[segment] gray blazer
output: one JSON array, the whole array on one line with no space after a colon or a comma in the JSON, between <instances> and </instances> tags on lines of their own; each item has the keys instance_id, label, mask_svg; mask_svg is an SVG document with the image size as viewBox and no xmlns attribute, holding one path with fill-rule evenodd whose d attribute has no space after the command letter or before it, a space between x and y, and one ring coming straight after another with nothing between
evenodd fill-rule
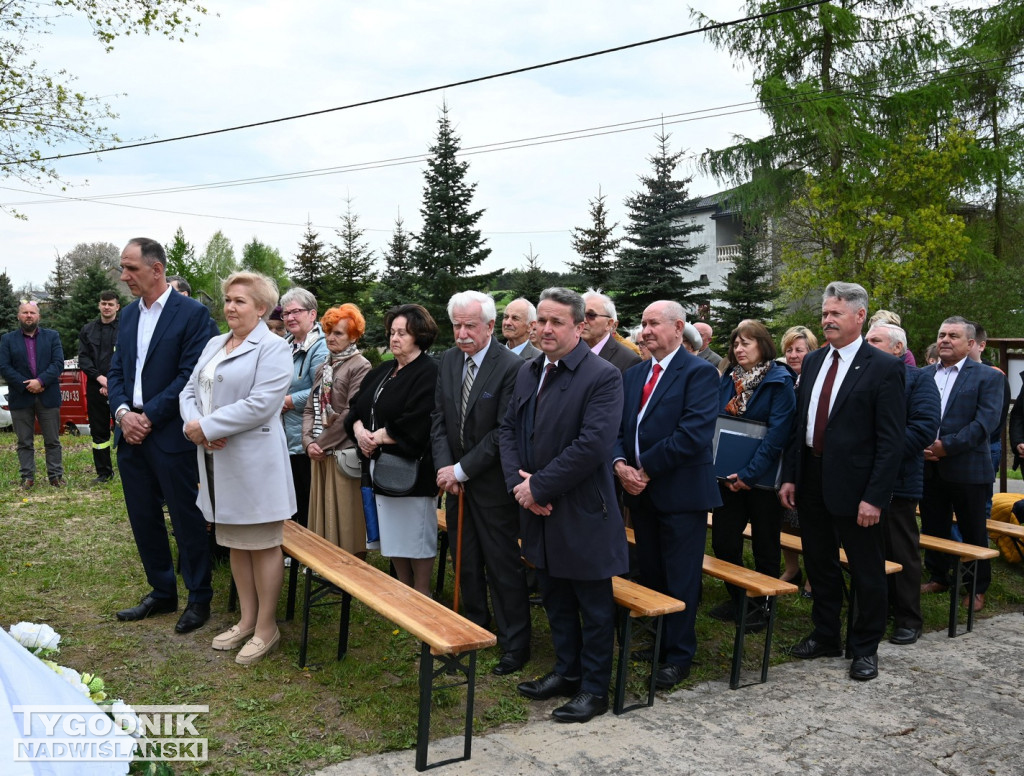
<instances>
[{"instance_id":1,"label":"gray blazer","mask_svg":"<svg viewBox=\"0 0 1024 776\"><path fill-rule=\"evenodd\" d=\"M193 373L179 397L180 414L184 422L198 420L208 440L227 439L226 447L212 453L214 477L212 502L204 449L197 448L200 488L197 503L209 523L252 524L289 519L297 509L285 433L279 418L284 399L292 378L292 358L286 341L272 333L261 320L245 340L216 367L213 389L213 405L211 413L204 416L199 405L199 376L203 368L231 337L230 333L212 338L199 358Z\"/></svg>"},{"instance_id":2,"label":"gray blazer","mask_svg":"<svg viewBox=\"0 0 1024 776\"><path fill-rule=\"evenodd\" d=\"M517 354L524 360L529 360L542 354L542 351L537 348L527 341L521 351Z\"/></svg>"}]
</instances>

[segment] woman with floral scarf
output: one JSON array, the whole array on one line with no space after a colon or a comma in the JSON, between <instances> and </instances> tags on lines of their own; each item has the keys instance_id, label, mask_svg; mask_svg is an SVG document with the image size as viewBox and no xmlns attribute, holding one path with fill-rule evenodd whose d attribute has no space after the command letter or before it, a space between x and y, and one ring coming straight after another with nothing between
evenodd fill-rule
<instances>
[{"instance_id":1,"label":"woman with floral scarf","mask_svg":"<svg viewBox=\"0 0 1024 776\"><path fill-rule=\"evenodd\" d=\"M370 363L358 350L357 343L365 331L365 320L358 307L351 303L330 308L320 320L328 353L326 360L317 370L303 414L302 431L302 445L311 460L311 484L309 506L309 529L350 553L364 557L367 550L360 481L343 473L337 463L343 449L356 447L346 432L344 423L351 401L371 367Z\"/></svg>"},{"instance_id":2,"label":"woman with floral scarf","mask_svg":"<svg viewBox=\"0 0 1024 776\"><path fill-rule=\"evenodd\" d=\"M712 547L717 558L739 565L743 564L743 531L749 521L752 529L752 544L756 572L779 578L781 506L774 490L751 486L759 479L777 469L783 450L789 439L796 407L792 376L784 365L775 361L776 351L771 335L763 324L754 320L743 320L731 334L728 354L722 365L723 372L720 384L720 414L767 423L767 432L746 467L718 481L723 505L715 509L712 528ZM739 606L746 605L744 591L734 586L726 585L731 598L710 611L711 617L735 622L739 616ZM748 612L747 631L761 631L768 623L764 613L759 607Z\"/></svg>"}]
</instances>

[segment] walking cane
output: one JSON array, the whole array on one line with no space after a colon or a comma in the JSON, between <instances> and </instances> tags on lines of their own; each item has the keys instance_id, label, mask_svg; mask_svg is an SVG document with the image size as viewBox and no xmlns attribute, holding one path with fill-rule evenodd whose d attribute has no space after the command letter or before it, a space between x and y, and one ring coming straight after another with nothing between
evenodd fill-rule
<instances>
[{"instance_id":1,"label":"walking cane","mask_svg":"<svg viewBox=\"0 0 1024 776\"><path fill-rule=\"evenodd\" d=\"M464 484L460 488L458 498L458 523L456 535L456 547L454 576L453 611L458 612L460 582L461 576L462 535L464 512Z\"/></svg>"}]
</instances>

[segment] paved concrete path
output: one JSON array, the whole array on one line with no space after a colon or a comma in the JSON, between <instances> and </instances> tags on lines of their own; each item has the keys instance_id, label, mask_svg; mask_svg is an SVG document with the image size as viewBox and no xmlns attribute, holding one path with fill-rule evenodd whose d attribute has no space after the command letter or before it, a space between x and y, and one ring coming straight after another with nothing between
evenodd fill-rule
<instances>
[{"instance_id":1,"label":"paved concrete path","mask_svg":"<svg viewBox=\"0 0 1024 776\"><path fill-rule=\"evenodd\" d=\"M654 706L616 717L610 713L583 725L558 724L548 716L557 702L533 703L530 721L474 737L472 760L432 771L445 776L648 776L808 774L814 776L1018 776L1024 773L1024 619L1017 612L977 621L973 633L949 640L944 630L927 634L916 644L908 647L880 646L880 678L863 684L848 679L849 660L827 658L772 667L767 684L730 691L725 679L658 696ZM319 771L319 776L415 774L413 750L354 759ZM461 737L431 742L430 763L461 754Z\"/></svg>"}]
</instances>

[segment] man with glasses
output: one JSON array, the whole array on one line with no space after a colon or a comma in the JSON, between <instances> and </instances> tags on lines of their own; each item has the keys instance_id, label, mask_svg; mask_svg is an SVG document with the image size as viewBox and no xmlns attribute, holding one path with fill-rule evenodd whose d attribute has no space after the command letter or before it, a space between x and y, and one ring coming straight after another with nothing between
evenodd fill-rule
<instances>
[{"instance_id":1,"label":"man with glasses","mask_svg":"<svg viewBox=\"0 0 1024 776\"><path fill-rule=\"evenodd\" d=\"M615 331L618 323L615 308L611 299L598 290L590 288L583 295L585 306L585 318L582 331L582 338L590 347L592 352L609 362L623 372L642 361L639 355L617 341L615 337Z\"/></svg>"},{"instance_id":2,"label":"man with glasses","mask_svg":"<svg viewBox=\"0 0 1024 776\"><path fill-rule=\"evenodd\" d=\"M303 412L307 402L316 370L327 358L326 341L317 319L317 301L314 295L304 288L292 287L281 298L282 317L287 332L286 341L291 345L293 360L293 378L282 409L282 419L288 444L296 498L297 511L293 518L303 526L307 526L311 480L311 463L302 445L302 426Z\"/></svg>"}]
</instances>

